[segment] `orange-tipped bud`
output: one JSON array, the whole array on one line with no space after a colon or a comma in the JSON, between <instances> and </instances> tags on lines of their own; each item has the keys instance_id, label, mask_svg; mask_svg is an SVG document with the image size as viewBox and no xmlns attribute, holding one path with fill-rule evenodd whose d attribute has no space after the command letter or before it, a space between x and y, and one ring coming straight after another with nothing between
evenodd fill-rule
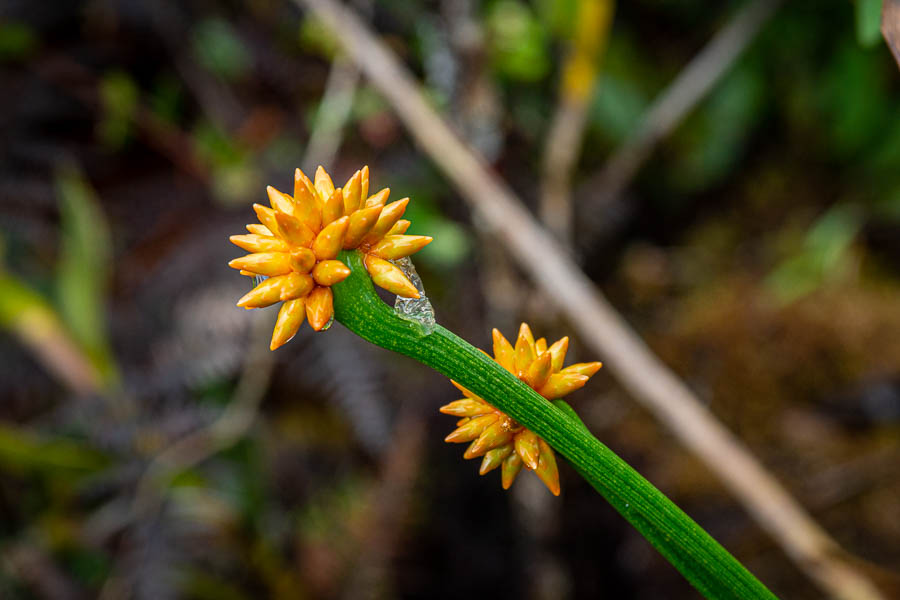
<instances>
[{"instance_id":1,"label":"orange-tipped bud","mask_svg":"<svg viewBox=\"0 0 900 600\"><path fill-rule=\"evenodd\" d=\"M309 247L317 235L308 227L298 219L292 216L277 211L276 218L278 224L284 238L290 243L298 246Z\"/></svg>"},{"instance_id":2,"label":"orange-tipped bud","mask_svg":"<svg viewBox=\"0 0 900 600\"><path fill-rule=\"evenodd\" d=\"M251 234L255 234L263 236L271 236L275 235L267 227L261 224L247 224L246 228Z\"/></svg>"},{"instance_id":3,"label":"orange-tipped bud","mask_svg":"<svg viewBox=\"0 0 900 600\"><path fill-rule=\"evenodd\" d=\"M554 453L550 446L541 439L538 439L540 450L540 455L538 467L534 471L547 487L555 496L559 496L560 492L559 475Z\"/></svg>"},{"instance_id":4,"label":"orange-tipped bud","mask_svg":"<svg viewBox=\"0 0 900 600\"><path fill-rule=\"evenodd\" d=\"M312 275L318 285L325 286L330 286L340 282L351 274L351 270L339 260L326 260L318 263L312 271Z\"/></svg>"},{"instance_id":5,"label":"orange-tipped bud","mask_svg":"<svg viewBox=\"0 0 900 600\"><path fill-rule=\"evenodd\" d=\"M535 351L538 356L546 351L548 349L546 338L541 337L535 341Z\"/></svg>"},{"instance_id":6,"label":"orange-tipped bud","mask_svg":"<svg viewBox=\"0 0 900 600\"><path fill-rule=\"evenodd\" d=\"M255 277L257 275L256 274L249 271L241 270L239 272L240 275L251 277Z\"/></svg>"},{"instance_id":7,"label":"orange-tipped bud","mask_svg":"<svg viewBox=\"0 0 900 600\"><path fill-rule=\"evenodd\" d=\"M524 380L528 385L534 389L539 389L546 383L551 374L551 360L552 356L549 352L545 352L533 361L526 371Z\"/></svg>"},{"instance_id":8,"label":"orange-tipped bud","mask_svg":"<svg viewBox=\"0 0 900 600\"><path fill-rule=\"evenodd\" d=\"M428 236L400 235L393 235L385 237L370 249L371 253L381 258L388 260L398 259L416 253L433 240L433 238Z\"/></svg>"},{"instance_id":9,"label":"orange-tipped bud","mask_svg":"<svg viewBox=\"0 0 900 600\"><path fill-rule=\"evenodd\" d=\"M464 458L468 459L483 455L486 451L508 444L512 439L512 434L509 429L507 419L500 419L487 427L469 448L465 451Z\"/></svg>"},{"instance_id":10,"label":"orange-tipped bud","mask_svg":"<svg viewBox=\"0 0 900 600\"><path fill-rule=\"evenodd\" d=\"M574 373L557 373L550 376L546 383L536 391L549 400L560 398L584 386L589 378L588 376Z\"/></svg>"},{"instance_id":11,"label":"orange-tipped bud","mask_svg":"<svg viewBox=\"0 0 900 600\"><path fill-rule=\"evenodd\" d=\"M246 234L242 235L233 235L229 238L232 243L249 252L287 252L290 248L283 240L273 237L254 234Z\"/></svg>"},{"instance_id":12,"label":"orange-tipped bud","mask_svg":"<svg viewBox=\"0 0 900 600\"><path fill-rule=\"evenodd\" d=\"M496 327L492 331L494 359L507 370L515 375L515 350L509 342Z\"/></svg>"},{"instance_id":13,"label":"orange-tipped bud","mask_svg":"<svg viewBox=\"0 0 900 600\"><path fill-rule=\"evenodd\" d=\"M258 204L253 204L254 211L255 211L260 222L274 235L280 236L280 230L276 218L276 211L268 207Z\"/></svg>"},{"instance_id":14,"label":"orange-tipped bud","mask_svg":"<svg viewBox=\"0 0 900 600\"><path fill-rule=\"evenodd\" d=\"M369 168L366 164L361 170L361 199L365 199L368 197L369 183Z\"/></svg>"},{"instance_id":15,"label":"orange-tipped bud","mask_svg":"<svg viewBox=\"0 0 900 600\"><path fill-rule=\"evenodd\" d=\"M333 295L332 290L328 287L317 287L307 296L306 305L307 318L311 326L315 331L319 331L328 324L333 314Z\"/></svg>"},{"instance_id":16,"label":"orange-tipped bud","mask_svg":"<svg viewBox=\"0 0 900 600\"><path fill-rule=\"evenodd\" d=\"M455 430L445 438L446 442L460 443L465 442L469 442L479 437L484 430L498 420L499 415L492 413L473 418Z\"/></svg>"},{"instance_id":17,"label":"orange-tipped bud","mask_svg":"<svg viewBox=\"0 0 900 600\"><path fill-rule=\"evenodd\" d=\"M483 459L478 474L483 475L500 466L503 461L512 453L513 449L511 445L507 445L486 452Z\"/></svg>"},{"instance_id":18,"label":"orange-tipped bud","mask_svg":"<svg viewBox=\"0 0 900 600\"><path fill-rule=\"evenodd\" d=\"M343 199L344 215L350 215L360 208L361 200L361 172L357 171L348 181L343 188L342 195Z\"/></svg>"},{"instance_id":19,"label":"orange-tipped bud","mask_svg":"<svg viewBox=\"0 0 900 600\"><path fill-rule=\"evenodd\" d=\"M301 247L295 247L290 251L291 259L291 263L294 270L303 273L307 273L312 269L316 262L315 254L309 248Z\"/></svg>"},{"instance_id":20,"label":"orange-tipped bud","mask_svg":"<svg viewBox=\"0 0 900 600\"><path fill-rule=\"evenodd\" d=\"M385 206L380 215L376 223L363 240L363 244L373 244L389 233L388 232L393 228L405 211L410 198L403 198L403 199L393 202Z\"/></svg>"},{"instance_id":21,"label":"orange-tipped bud","mask_svg":"<svg viewBox=\"0 0 900 600\"><path fill-rule=\"evenodd\" d=\"M464 396L471 398L476 397L474 393L473 393L463 386L457 382L451 379L451 384L464 394Z\"/></svg>"},{"instance_id":22,"label":"orange-tipped bud","mask_svg":"<svg viewBox=\"0 0 900 600\"><path fill-rule=\"evenodd\" d=\"M389 198L390 192L390 188L385 188L370 197L365 201L364 208L368 208L374 206L384 206Z\"/></svg>"},{"instance_id":23,"label":"orange-tipped bud","mask_svg":"<svg viewBox=\"0 0 900 600\"><path fill-rule=\"evenodd\" d=\"M575 363L559 371L564 374L573 373L583 375L590 377L594 375L602 366L602 362Z\"/></svg>"},{"instance_id":24,"label":"orange-tipped bud","mask_svg":"<svg viewBox=\"0 0 900 600\"><path fill-rule=\"evenodd\" d=\"M350 215L350 222L343 244L343 248L348 249L356 248L362 240L369 232L377 221L383 206L373 206L371 207L359 210Z\"/></svg>"},{"instance_id":25,"label":"orange-tipped bud","mask_svg":"<svg viewBox=\"0 0 900 600\"><path fill-rule=\"evenodd\" d=\"M259 308L268 306L281 300L281 296L282 286L290 275L280 275L282 276L271 277L262 282L238 300L237 306L247 308Z\"/></svg>"},{"instance_id":26,"label":"orange-tipped bud","mask_svg":"<svg viewBox=\"0 0 900 600\"><path fill-rule=\"evenodd\" d=\"M411 224L409 220L399 219L395 225L384 235L399 235L403 234L407 231Z\"/></svg>"},{"instance_id":27,"label":"orange-tipped bud","mask_svg":"<svg viewBox=\"0 0 900 600\"><path fill-rule=\"evenodd\" d=\"M477 416L493 412L493 408L485 402L468 398L455 401L443 406L438 410L442 413L462 417L468 417Z\"/></svg>"},{"instance_id":28,"label":"orange-tipped bud","mask_svg":"<svg viewBox=\"0 0 900 600\"><path fill-rule=\"evenodd\" d=\"M287 301L281 306L270 343L270 350L274 350L287 342L294 336L303 322L305 317L305 298L301 297Z\"/></svg>"},{"instance_id":29,"label":"orange-tipped bud","mask_svg":"<svg viewBox=\"0 0 900 600\"><path fill-rule=\"evenodd\" d=\"M365 261L365 265L374 283L390 292L402 297L419 298L419 294L417 289L401 270L396 266L380 258L370 255L366 255Z\"/></svg>"},{"instance_id":30,"label":"orange-tipped bud","mask_svg":"<svg viewBox=\"0 0 900 600\"><path fill-rule=\"evenodd\" d=\"M322 203L318 199L312 184L298 168L295 172L294 191L294 216L297 218L313 231L318 231L321 226L321 211Z\"/></svg>"},{"instance_id":31,"label":"orange-tipped bud","mask_svg":"<svg viewBox=\"0 0 900 600\"><path fill-rule=\"evenodd\" d=\"M339 253L342 247L342 243L349 226L349 217L342 217L325 226L313 242L312 249L315 255L318 260L330 260L335 258Z\"/></svg>"},{"instance_id":32,"label":"orange-tipped bud","mask_svg":"<svg viewBox=\"0 0 900 600\"><path fill-rule=\"evenodd\" d=\"M566 355L569 343L569 339L567 336L562 338L549 347L549 351L552 356L552 370L555 374L560 371Z\"/></svg>"},{"instance_id":33,"label":"orange-tipped bud","mask_svg":"<svg viewBox=\"0 0 900 600\"><path fill-rule=\"evenodd\" d=\"M539 462L539 455L540 449L537 435L529 430L525 430L520 432L515 436L514 441L515 450L530 469L537 469Z\"/></svg>"},{"instance_id":34,"label":"orange-tipped bud","mask_svg":"<svg viewBox=\"0 0 900 600\"><path fill-rule=\"evenodd\" d=\"M330 176L321 165L317 169L315 175L314 186L320 198L324 201L331 197L335 190L334 184Z\"/></svg>"},{"instance_id":35,"label":"orange-tipped bud","mask_svg":"<svg viewBox=\"0 0 900 600\"><path fill-rule=\"evenodd\" d=\"M281 287L281 293L279 299L283 302L305 296L310 293L314 286L313 278L310 275L296 272L283 276L284 280Z\"/></svg>"},{"instance_id":36,"label":"orange-tipped bud","mask_svg":"<svg viewBox=\"0 0 900 600\"><path fill-rule=\"evenodd\" d=\"M268 195L271 207L278 212L284 213L288 215L294 216L295 208L295 204L293 200L290 196L279 191L272 186L267 186L266 190Z\"/></svg>"},{"instance_id":37,"label":"orange-tipped bud","mask_svg":"<svg viewBox=\"0 0 900 600\"><path fill-rule=\"evenodd\" d=\"M516 477L521 470L523 465L523 461L516 452L512 452L502 463L501 477L502 481L502 487L509 490Z\"/></svg>"},{"instance_id":38,"label":"orange-tipped bud","mask_svg":"<svg viewBox=\"0 0 900 600\"><path fill-rule=\"evenodd\" d=\"M296 168L294 176L294 201L299 204L303 204L307 201L311 201L316 205L321 205L316 203L317 193L313 183L300 168Z\"/></svg>"},{"instance_id":39,"label":"orange-tipped bud","mask_svg":"<svg viewBox=\"0 0 900 600\"><path fill-rule=\"evenodd\" d=\"M515 348L515 374L523 378L527 370L535 358L533 342L521 327L516 341ZM530 329L526 332L530 335Z\"/></svg>"},{"instance_id":40,"label":"orange-tipped bud","mask_svg":"<svg viewBox=\"0 0 900 600\"><path fill-rule=\"evenodd\" d=\"M333 191L332 195L323 201L322 214L322 224L326 225L342 217L343 215L343 198L341 190L340 189Z\"/></svg>"},{"instance_id":41,"label":"orange-tipped bud","mask_svg":"<svg viewBox=\"0 0 900 600\"><path fill-rule=\"evenodd\" d=\"M229 266L233 268L252 272L261 275L273 276L282 275L291 272L291 263L289 254L278 252L267 252L263 253L254 253L233 260L229 262Z\"/></svg>"}]
</instances>

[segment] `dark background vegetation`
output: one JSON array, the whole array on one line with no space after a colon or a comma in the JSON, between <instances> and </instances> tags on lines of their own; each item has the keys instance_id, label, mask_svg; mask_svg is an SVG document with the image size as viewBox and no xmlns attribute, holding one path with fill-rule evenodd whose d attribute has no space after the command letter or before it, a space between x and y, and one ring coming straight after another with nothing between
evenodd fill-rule
<instances>
[{"instance_id":1,"label":"dark background vegetation","mask_svg":"<svg viewBox=\"0 0 900 600\"><path fill-rule=\"evenodd\" d=\"M250 202L263 202L266 183L287 191L304 154L329 74L335 44L325 29L288 2L92 0L66 3L8 0L0 4L0 323L0 598L477 598L693 598L696 592L569 467L562 464L562 498L554 499L526 473L509 494L443 440L453 422L436 411L457 394L446 380L407 359L373 348L337 326L325 334L304 331L275 354L253 353L274 315L233 306L249 284L225 263L241 253L226 240L251 220ZM703 103L658 147L627 193L598 218L579 218L575 242L579 261L639 332L849 551L889 571L900 566L900 74L888 50L847 0L788 1ZM571 26L571 1L390 1L369 6L370 22L429 88L434 103L527 201L536 202L545 134L557 99L560 53ZM361 80L331 171L340 182L368 163L376 186L410 198L411 231L436 237L415 259L441 323L485 349L494 325L510 336L523 318L552 340L570 333L471 218L467 208L373 90ZM709 473L602 371L570 400L598 436L669 495L784 599L822 597ZM574 181L576 207L592 194L591 176L633 128L651 101L742 3L641 0L619 4ZM134 509L152 460L178 440L210 426L249 388L251 417L233 438L177 472L147 510ZM76 393L52 372L67 338L86 393ZM477 51L459 52L459 18L476 33ZM580 347L574 338L573 357L593 361Z\"/></svg>"}]
</instances>

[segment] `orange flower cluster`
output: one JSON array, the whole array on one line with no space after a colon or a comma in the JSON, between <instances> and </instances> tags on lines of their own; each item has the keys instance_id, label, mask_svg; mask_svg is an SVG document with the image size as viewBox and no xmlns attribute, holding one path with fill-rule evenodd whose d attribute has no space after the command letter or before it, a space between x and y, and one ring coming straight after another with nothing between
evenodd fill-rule
<instances>
[{"instance_id":1,"label":"orange flower cluster","mask_svg":"<svg viewBox=\"0 0 900 600\"><path fill-rule=\"evenodd\" d=\"M409 201L408 197L386 205L390 191L387 187L369 197L369 169L365 167L354 174L342 188L336 188L327 172L320 165L312 182L300 169L296 169L293 197L268 186L269 207L258 204L252 205L261 223L247 225L248 234L231 236L231 242L252 254L230 261L229 266L248 276L262 275L269 277L238 301L237 305L250 309L282 303L270 345L272 351L290 340L306 318L314 330L319 331L333 318L333 296L330 287L350 275L350 269L337 258L341 250L358 249L365 253L365 265L375 284L397 295L418 298L418 290L401 270L389 261L411 255L432 241L428 236L404 235L411 222L401 219Z\"/></svg>"},{"instance_id":2,"label":"orange flower cluster","mask_svg":"<svg viewBox=\"0 0 900 600\"><path fill-rule=\"evenodd\" d=\"M523 467L534 472L555 496L560 494L558 469L553 450L544 440L451 379L451 381L466 397L439 408L441 412L462 418L457 422L457 429L444 439L448 442L471 442L464 455L466 459L483 457L480 469L481 476L500 466L503 489L509 488ZM494 360L548 400L558 399L583 386L602 366L600 362L580 363L562 367L568 347L568 337L564 337L548 347L545 337L535 340L528 325L522 322L514 347L497 329L493 329L493 342Z\"/></svg>"}]
</instances>

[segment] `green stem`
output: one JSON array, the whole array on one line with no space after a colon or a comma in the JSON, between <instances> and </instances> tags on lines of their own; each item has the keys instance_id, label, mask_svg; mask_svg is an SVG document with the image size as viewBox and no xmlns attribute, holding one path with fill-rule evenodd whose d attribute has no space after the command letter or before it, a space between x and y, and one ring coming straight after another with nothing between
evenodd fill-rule
<instances>
[{"instance_id":1,"label":"green stem","mask_svg":"<svg viewBox=\"0 0 900 600\"><path fill-rule=\"evenodd\" d=\"M596 438L563 408L557 408L484 354L445 328L438 326L429 334L421 324L401 318L377 296L358 251L344 251L340 257L352 270L351 276L333 287L336 319L359 336L377 345L413 358L458 382L536 433L567 459L586 480L707 598L718 599L776 598L773 594L725 549L663 494Z\"/></svg>"}]
</instances>

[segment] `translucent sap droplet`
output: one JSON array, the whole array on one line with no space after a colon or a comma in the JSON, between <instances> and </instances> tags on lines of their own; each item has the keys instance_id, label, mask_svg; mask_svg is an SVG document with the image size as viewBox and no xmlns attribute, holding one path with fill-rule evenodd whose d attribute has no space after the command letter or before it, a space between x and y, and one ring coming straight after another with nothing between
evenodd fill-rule
<instances>
[{"instance_id":1,"label":"translucent sap droplet","mask_svg":"<svg viewBox=\"0 0 900 600\"><path fill-rule=\"evenodd\" d=\"M262 275L255 275L252 277L253 285L250 287L254 287L254 288L263 282L267 279L268 279L268 276Z\"/></svg>"},{"instance_id":2,"label":"translucent sap droplet","mask_svg":"<svg viewBox=\"0 0 900 600\"><path fill-rule=\"evenodd\" d=\"M433 308L425 293L424 287L410 258L406 257L390 261L402 270L419 292L420 298L406 298L397 296L394 307L395 311L401 318L419 323L427 334L433 333L435 326L435 318Z\"/></svg>"},{"instance_id":3,"label":"translucent sap droplet","mask_svg":"<svg viewBox=\"0 0 900 600\"><path fill-rule=\"evenodd\" d=\"M331 327L335 319L333 311L332 314L330 318L326 324L319 330L321 331L325 331L329 329Z\"/></svg>"}]
</instances>

